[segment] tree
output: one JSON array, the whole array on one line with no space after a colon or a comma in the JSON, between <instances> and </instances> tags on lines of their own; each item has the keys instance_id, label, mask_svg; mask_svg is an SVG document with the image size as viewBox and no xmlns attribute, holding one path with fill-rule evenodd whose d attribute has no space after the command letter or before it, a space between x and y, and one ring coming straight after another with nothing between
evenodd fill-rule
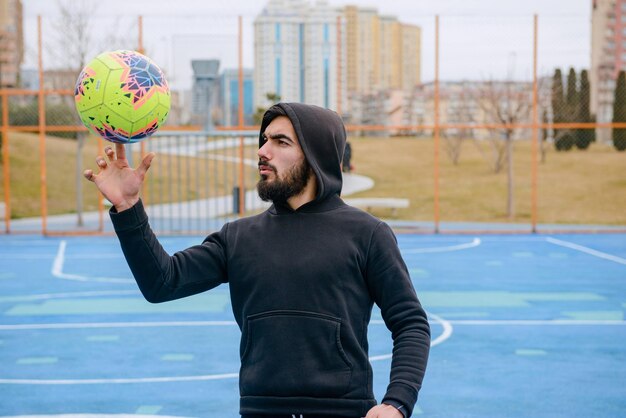
<instances>
[{"instance_id":1,"label":"tree","mask_svg":"<svg viewBox=\"0 0 626 418\"><path fill-rule=\"evenodd\" d=\"M54 45L49 45L47 49L52 53L54 61L59 68L69 70L78 75L86 63L87 58L92 54L93 49L98 47L93 40L92 32L93 26L90 18L96 14L97 4L87 0L56 0L59 12L59 18L54 20L53 27L56 35L53 39ZM83 150L86 138L86 134L82 132L77 132L77 145L75 174L76 184L76 209L78 226L83 226L83 197L82 188L84 179L82 175L83 167ZM107 37L106 49L111 49L120 44L123 36L115 27L109 27L105 33L100 34ZM74 124L83 125L79 117L75 113ZM102 32L102 25L96 25L95 29Z\"/></svg>"},{"instance_id":2,"label":"tree","mask_svg":"<svg viewBox=\"0 0 626 418\"><path fill-rule=\"evenodd\" d=\"M261 124L262 120L264 114L267 109L267 107L258 106L253 116L253 121L254 119L255 124ZM281 101L281 96L275 93L269 92L267 94L266 92L266 97L267 101L271 103L272 105Z\"/></svg>"},{"instance_id":3,"label":"tree","mask_svg":"<svg viewBox=\"0 0 626 418\"><path fill-rule=\"evenodd\" d=\"M577 121L581 123L588 123L593 122L590 110L590 87L587 70L582 70L580 78L580 89L578 97L579 100L578 115ZM595 129L577 129L575 137L575 144L578 149L587 149L591 143L595 140Z\"/></svg>"},{"instance_id":4,"label":"tree","mask_svg":"<svg viewBox=\"0 0 626 418\"><path fill-rule=\"evenodd\" d=\"M458 95L455 95L454 100L451 98L448 110L448 122L452 124L460 124L467 125L475 122L472 110L471 92L467 84L464 83ZM460 158L462 143L468 139L475 139L474 134L474 130L470 128L455 128L453 129L446 129L442 130L441 134L444 139L445 150L454 165L458 164Z\"/></svg>"},{"instance_id":5,"label":"tree","mask_svg":"<svg viewBox=\"0 0 626 418\"><path fill-rule=\"evenodd\" d=\"M554 123L561 123L572 122L576 119L578 112L578 98L576 74L573 68L570 68L567 79L567 91L565 96L563 93L562 79L560 70L555 71L555 77L553 85L553 101ZM569 150L574 146L575 138L571 129L554 129L554 143L557 151ZM557 72L559 77L557 78Z\"/></svg>"},{"instance_id":6,"label":"tree","mask_svg":"<svg viewBox=\"0 0 626 418\"><path fill-rule=\"evenodd\" d=\"M542 123L544 124L544 128L541 131L541 142L540 146L541 160L542 164L546 162L546 145L548 138L549 134L548 130L547 125L549 121L548 116L548 110L544 108L542 115Z\"/></svg>"},{"instance_id":7,"label":"tree","mask_svg":"<svg viewBox=\"0 0 626 418\"><path fill-rule=\"evenodd\" d=\"M528 121L532 105L532 101L527 87L510 81L500 83L492 81L485 84L478 102L489 120L488 122L501 124L503 127L496 130L496 134L491 141L495 153L494 164L494 172L498 173L503 167L507 167L507 195L506 212L509 219L514 217L513 139L517 129L515 125Z\"/></svg>"},{"instance_id":8,"label":"tree","mask_svg":"<svg viewBox=\"0 0 626 418\"><path fill-rule=\"evenodd\" d=\"M557 68L554 73L552 85L552 95L551 99L553 119L553 123L560 123L564 122L564 117L565 101L563 87L563 82L561 70ZM554 128L554 135L555 141L559 136L560 130Z\"/></svg>"},{"instance_id":9,"label":"tree","mask_svg":"<svg viewBox=\"0 0 626 418\"><path fill-rule=\"evenodd\" d=\"M613 113L613 123L622 123L626 122L626 108L625 104L626 94L626 76L623 70L619 72L619 73L614 94ZM613 128L612 133L613 146L619 151L626 151L626 129L622 128Z\"/></svg>"}]
</instances>

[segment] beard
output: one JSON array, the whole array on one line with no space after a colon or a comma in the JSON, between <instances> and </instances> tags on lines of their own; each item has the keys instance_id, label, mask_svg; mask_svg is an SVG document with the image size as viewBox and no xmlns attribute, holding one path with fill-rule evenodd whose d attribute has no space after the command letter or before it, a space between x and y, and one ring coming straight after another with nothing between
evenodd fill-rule
<instances>
[{"instance_id":1,"label":"beard","mask_svg":"<svg viewBox=\"0 0 626 418\"><path fill-rule=\"evenodd\" d=\"M281 203L285 203L290 198L298 195L302 193L308 183L309 177L312 173L312 169L308 162L304 158L303 162L289 169L285 174L283 178L279 178L276 168L267 163L263 163L273 169L275 178L273 181L268 180L267 176L262 176L257 185L257 191L260 198L264 201L269 201Z\"/></svg>"}]
</instances>

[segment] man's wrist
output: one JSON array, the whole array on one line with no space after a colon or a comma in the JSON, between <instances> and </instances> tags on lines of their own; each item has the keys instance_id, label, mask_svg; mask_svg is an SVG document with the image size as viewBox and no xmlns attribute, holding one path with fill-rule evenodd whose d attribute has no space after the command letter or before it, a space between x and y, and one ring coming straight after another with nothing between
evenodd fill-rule
<instances>
[{"instance_id":1,"label":"man's wrist","mask_svg":"<svg viewBox=\"0 0 626 418\"><path fill-rule=\"evenodd\" d=\"M404 405L398 402L391 400L387 400L383 402L384 404L389 405L395 408L401 413L404 418L407 418L406 409Z\"/></svg>"}]
</instances>

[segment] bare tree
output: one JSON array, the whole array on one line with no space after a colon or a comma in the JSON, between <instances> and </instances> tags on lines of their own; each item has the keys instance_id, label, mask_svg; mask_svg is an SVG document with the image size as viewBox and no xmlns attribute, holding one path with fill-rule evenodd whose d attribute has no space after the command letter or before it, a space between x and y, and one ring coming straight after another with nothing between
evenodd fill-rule
<instances>
[{"instance_id":1,"label":"bare tree","mask_svg":"<svg viewBox=\"0 0 626 418\"><path fill-rule=\"evenodd\" d=\"M98 5L88 0L57 0L59 16L52 24L55 36L51 37L51 44L47 45L47 49L50 53L53 63L58 69L67 70L77 77L89 58L100 51L101 42L95 42L92 31L93 27L92 17L96 14ZM83 160L82 155L87 135L83 132L77 132L77 145L75 174L77 226L83 226L83 195L82 191L83 181L82 171L83 167ZM116 49L118 45L123 45L124 38L118 28L119 20L107 27L107 32L102 34L104 45L103 50ZM76 115L76 125L82 125L80 118ZM98 30L102 31L102 25L97 25Z\"/></svg>"},{"instance_id":2,"label":"bare tree","mask_svg":"<svg viewBox=\"0 0 626 418\"><path fill-rule=\"evenodd\" d=\"M514 217L514 192L513 185L514 181L513 164L513 140L518 130L516 125L528 121L532 105L532 89L528 89L528 83L516 83L512 81L500 82L489 81L485 83L479 94L478 102L484 113L487 123L496 123L502 127L490 129L491 133L490 143L492 150L492 166L495 173L499 173L503 168L507 167L507 197L506 212L509 219Z\"/></svg>"},{"instance_id":3,"label":"bare tree","mask_svg":"<svg viewBox=\"0 0 626 418\"><path fill-rule=\"evenodd\" d=\"M463 83L460 87L458 94L452 94L448 100L447 122L451 124L469 125L475 122L474 114L473 110L475 105L472 95L467 83ZM442 130L442 136L444 139L444 145L446 153L454 165L458 164L461 154L462 143L469 139L475 140L474 129L467 127L461 127L459 128L450 128Z\"/></svg>"}]
</instances>

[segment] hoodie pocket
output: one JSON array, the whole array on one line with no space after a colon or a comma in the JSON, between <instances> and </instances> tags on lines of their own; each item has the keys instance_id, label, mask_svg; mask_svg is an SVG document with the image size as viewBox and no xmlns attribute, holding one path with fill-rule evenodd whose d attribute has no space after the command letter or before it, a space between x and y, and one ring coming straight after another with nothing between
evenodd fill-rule
<instances>
[{"instance_id":1,"label":"hoodie pocket","mask_svg":"<svg viewBox=\"0 0 626 418\"><path fill-rule=\"evenodd\" d=\"M352 370L352 366L343 349L340 341L341 327L341 319L317 313L294 311L272 311L249 316L245 324L242 337L245 344L241 359L240 390L242 396L291 396L330 397L341 396L348 391Z\"/></svg>"}]
</instances>

